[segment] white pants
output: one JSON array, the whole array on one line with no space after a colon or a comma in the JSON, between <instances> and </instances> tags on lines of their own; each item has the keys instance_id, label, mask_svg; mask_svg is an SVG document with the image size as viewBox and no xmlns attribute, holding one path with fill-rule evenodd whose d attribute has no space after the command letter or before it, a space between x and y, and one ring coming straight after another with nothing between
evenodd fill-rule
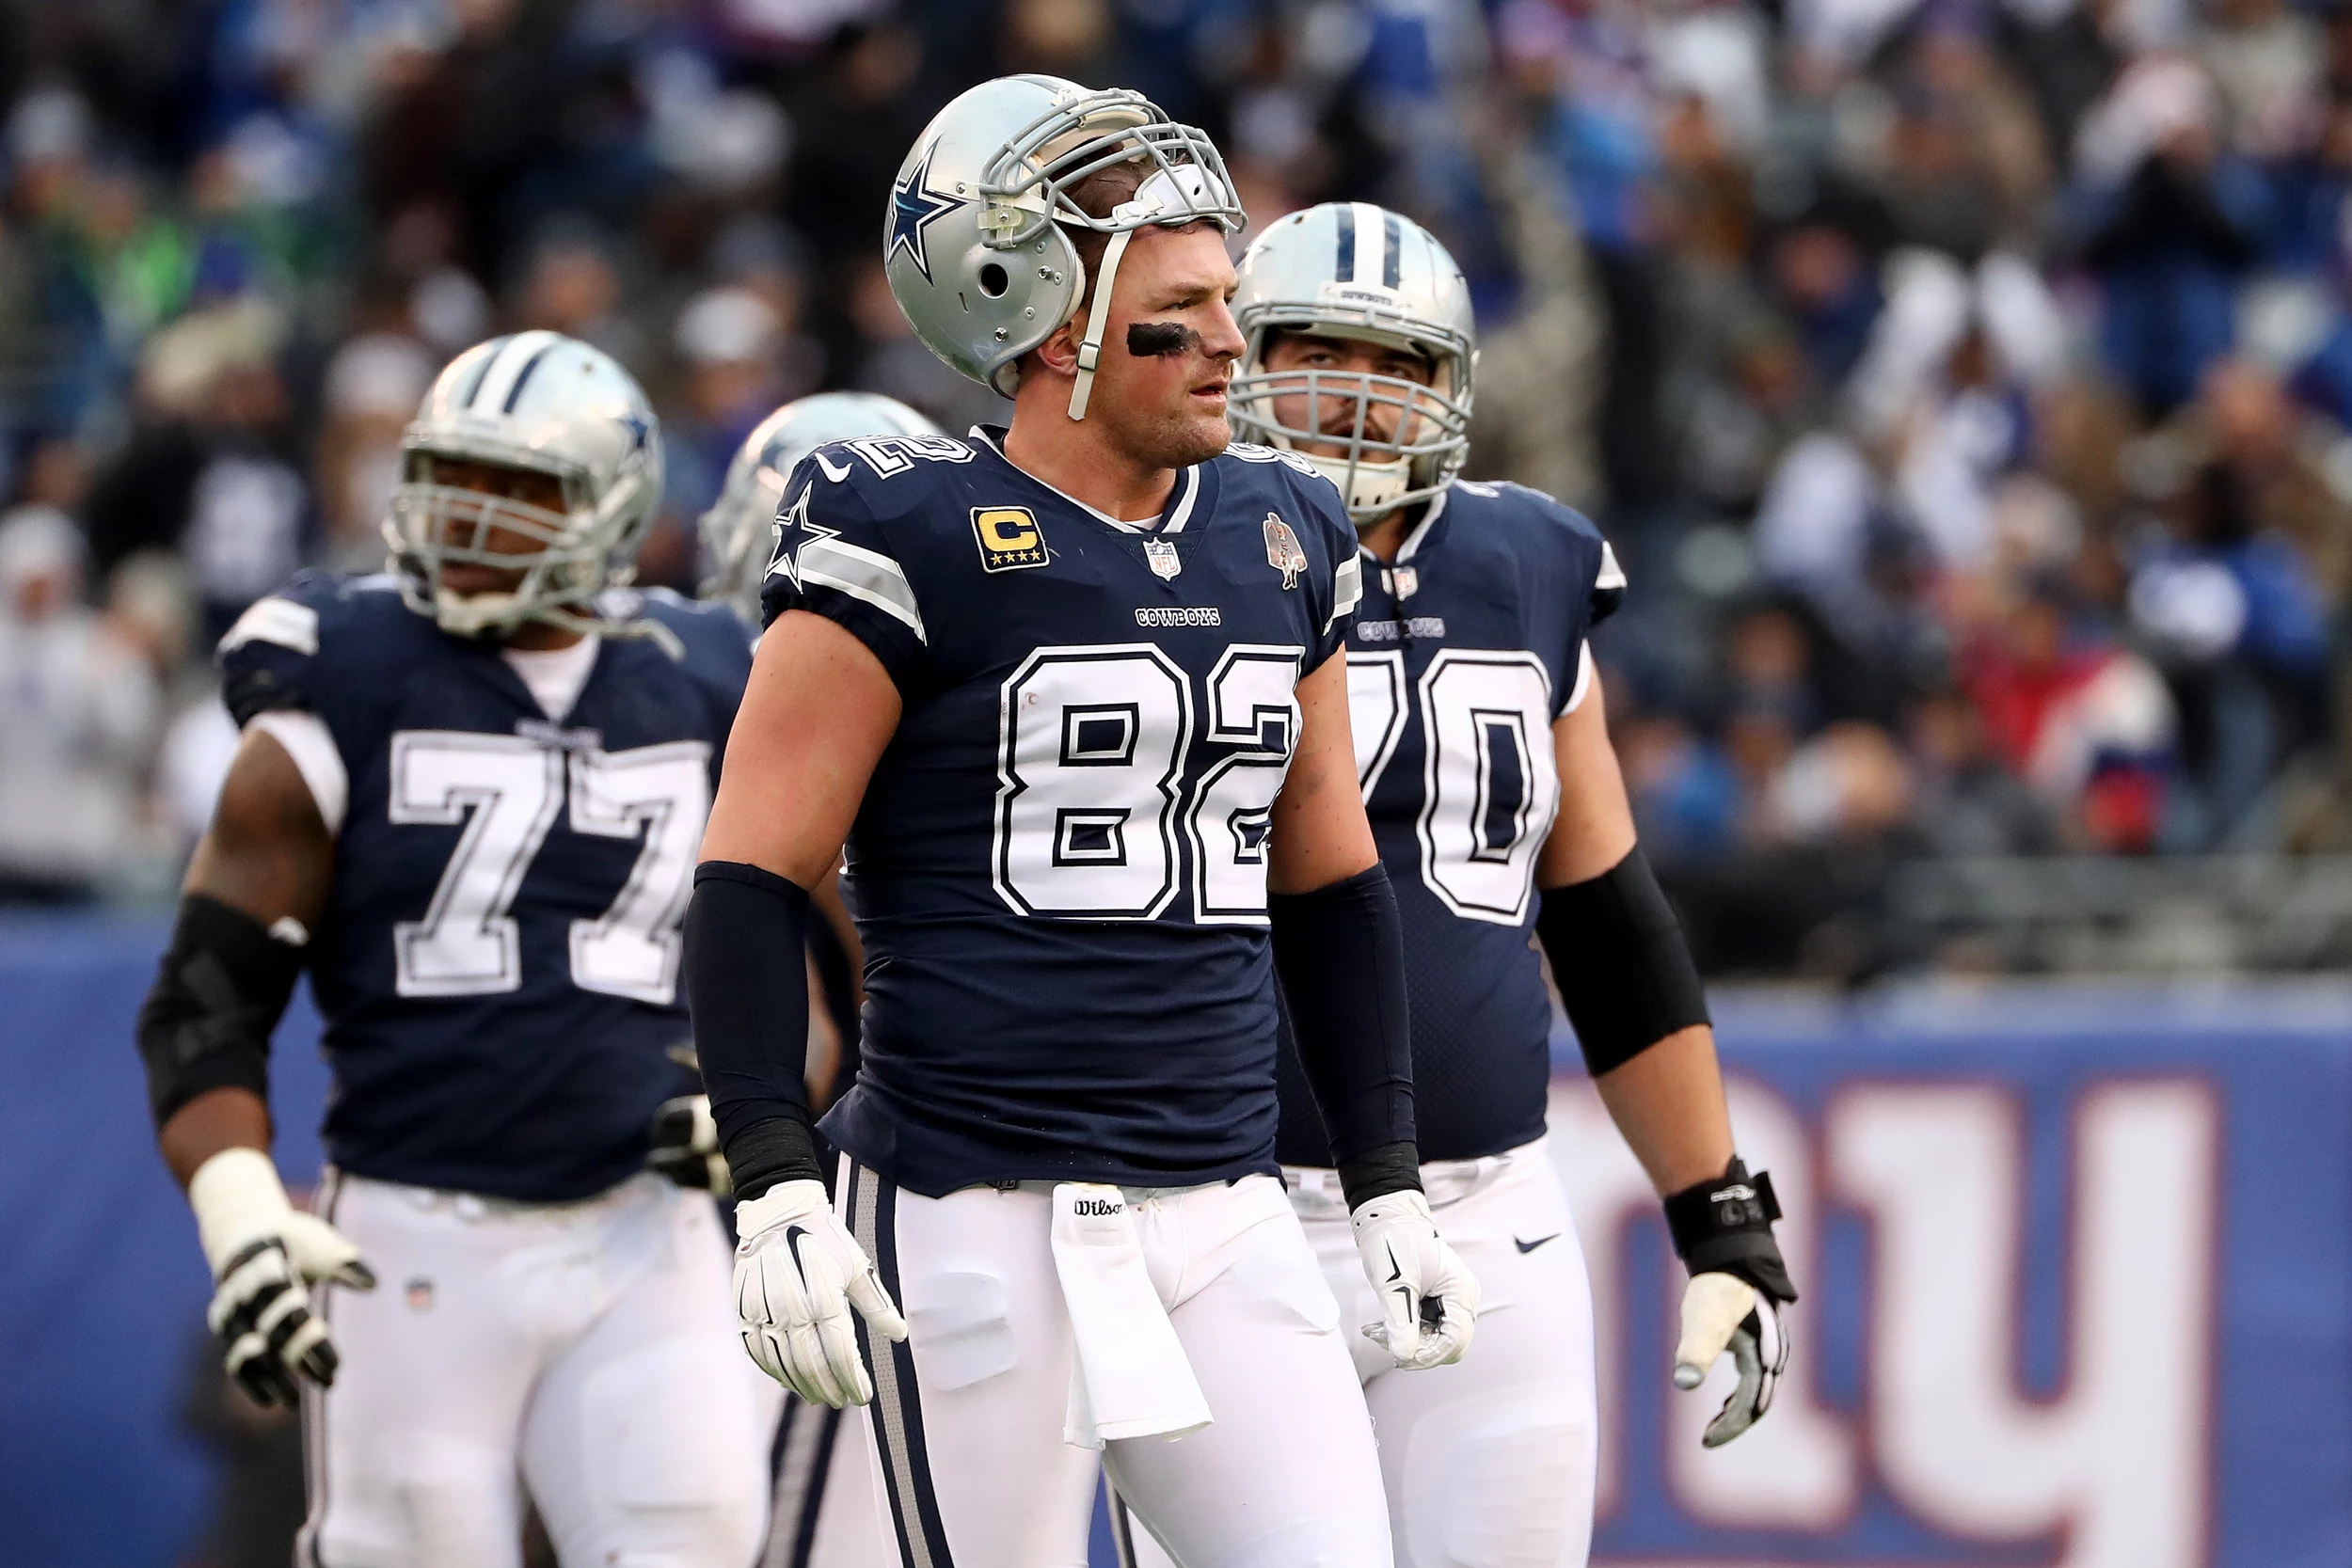
<instances>
[{"instance_id":1,"label":"white pants","mask_svg":"<svg viewBox=\"0 0 2352 1568\"><path fill-rule=\"evenodd\" d=\"M310 1510L296 1555L306 1568L494 1568L518 1562L525 1485L564 1564L612 1568L746 1568L759 1548L768 1500L767 1442L775 1404L738 1340L727 1249L712 1202L647 1174L585 1202L533 1206L329 1175L320 1208L361 1250L381 1282L373 1293L330 1287L324 1307L342 1358L333 1387L305 1394Z\"/></svg>"},{"instance_id":2,"label":"white pants","mask_svg":"<svg viewBox=\"0 0 2352 1568\"><path fill-rule=\"evenodd\" d=\"M1336 1297L1378 1438L1398 1568L1582 1568L1589 1547L1598 1450L1591 1292L1581 1251L1556 1172L1540 1140L1502 1156L1423 1166L1422 1176L1439 1230L1481 1283L1482 1303L1472 1344L1462 1362L1418 1372L1400 1370L1357 1328L1379 1321L1380 1309L1361 1269L1335 1175L1327 1171L1289 1171L1293 1203ZM1138 1568L1163 1568L1169 1560L1136 1531L1132 1556Z\"/></svg>"},{"instance_id":3,"label":"white pants","mask_svg":"<svg viewBox=\"0 0 2352 1568\"><path fill-rule=\"evenodd\" d=\"M909 1341L896 1348L864 1334L877 1400L843 1428L870 1451L881 1504L866 1516L889 1532L879 1560L917 1568L1084 1568L1099 1463L1142 1522L1189 1568L1391 1568L1391 1544L1370 1423L1341 1335L1342 1317L1279 1185L1267 1176L1185 1189L1127 1190L1150 1275L1212 1412L1212 1424L1186 1436L1115 1439L1099 1454L1062 1440L1074 1355L1070 1323L1050 1246L1050 1187L970 1188L935 1199L906 1193L846 1163L840 1206L910 1322ZM857 1553L847 1520L819 1562L866 1568L878 1558Z\"/></svg>"},{"instance_id":4,"label":"white pants","mask_svg":"<svg viewBox=\"0 0 2352 1568\"><path fill-rule=\"evenodd\" d=\"M767 1541L756 1568L883 1568L897 1561L896 1544L876 1496L863 1406L836 1411L787 1394L783 1404L774 1449L774 1484Z\"/></svg>"}]
</instances>

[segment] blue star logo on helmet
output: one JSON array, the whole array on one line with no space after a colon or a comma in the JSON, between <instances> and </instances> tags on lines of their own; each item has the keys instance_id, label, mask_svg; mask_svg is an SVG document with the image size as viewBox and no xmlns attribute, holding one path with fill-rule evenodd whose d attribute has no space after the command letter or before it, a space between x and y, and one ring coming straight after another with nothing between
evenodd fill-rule
<instances>
[{"instance_id":1,"label":"blue star logo on helmet","mask_svg":"<svg viewBox=\"0 0 2352 1568\"><path fill-rule=\"evenodd\" d=\"M652 421L645 416L631 409L619 416L619 422L629 435L633 451L646 448L652 428Z\"/></svg>"},{"instance_id":2,"label":"blue star logo on helmet","mask_svg":"<svg viewBox=\"0 0 2352 1568\"><path fill-rule=\"evenodd\" d=\"M820 539L836 537L838 531L812 522L808 516L808 492L804 489L799 499L782 513L777 521L775 546L766 576L771 578L781 572L797 589L802 586L799 571L799 555L806 546Z\"/></svg>"},{"instance_id":3,"label":"blue star logo on helmet","mask_svg":"<svg viewBox=\"0 0 2352 1568\"><path fill-rule=\"evenodd\" d=\"M892 187L890 230L884 263L903 246L927 282L933 279L923 231L928 224L967 203L942 196L929 188L929 171L937 145L935 141L900 182Z\"/></svg>"}]
</instances>

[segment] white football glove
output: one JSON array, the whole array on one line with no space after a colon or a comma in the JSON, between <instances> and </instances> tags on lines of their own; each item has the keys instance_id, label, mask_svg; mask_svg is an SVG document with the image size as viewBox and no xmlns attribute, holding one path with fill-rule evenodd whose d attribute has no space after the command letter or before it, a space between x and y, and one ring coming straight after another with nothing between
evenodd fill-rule
<instances>
[{"instance_id":1,"label":"white football glove","mask_svg":"<svg viewBox=\"0 0 2352 1568\"><path fill-rule=\"evenodd\" d=\"M1421 1370L1459 1361L1470 1341L1481 1293L1474 1276L1437 1231L1424 1193L1406 1189L1371 1199L1351 1212L1351 1228L1367 1277L1382 1303L1384 1322L1363 1327L1363 1334L1387 1349L1400 1368Z\"/></svg>"},{"instance_id":2,"label":"white football glove","mask_svg":"<svg viewBox=\"0 0 2352 1568\"><path fill-rule=\"evenodd\" d=\"M376 1282L356 1245L322 1219L293 1209L269 1156L258 1149L234 1148L211 1156L191 1179L188 1194L216 1287L206 1316L210 1329L222 1341L225 1368L249 1397L262 1405L296 1403L303 1376L323 1386L331 1385L340 1361L325 1323L313 1313L309 1285L325 1280L370 1291Z\"/></svg>"},{"instance_id":3,"label":"white football glove","mask_svg":"<svg viewBox=\"0 0 2352 1568\"><path fill-rule=\"evenodd\" d=\"M858 1242L835 1218L820 1181L804 1179L780 1182L736 1210L739 1237L733 1275L743 1344L760 1369L804 1398L834 1408L871 1402L873 1387L859 1353L851 1308L863 1315L875 1332L895 1342L905 1339L908 1327Z\"/></svg>"},{"instance_id":4,"label":"white football glove","mask_svg":"<svg viewBox=\"0 0 2352 1568\"><path fill-rule=\"evenodd\" d=\"M1727 1350L1733 1357L1739 1382L1722 1408L1701 1434L1704 1448L1718 1448L1742 1433L1768 1411L1788 1356L1788 1343L1781 1321L1779 1302L1729 1273L1705 1272L1692 1275L1680 1306L1680 1336L1675 1354L1674 1383L1684 1391L1697 1388L1719 1355Z\"/></svg>"}]
</instances>

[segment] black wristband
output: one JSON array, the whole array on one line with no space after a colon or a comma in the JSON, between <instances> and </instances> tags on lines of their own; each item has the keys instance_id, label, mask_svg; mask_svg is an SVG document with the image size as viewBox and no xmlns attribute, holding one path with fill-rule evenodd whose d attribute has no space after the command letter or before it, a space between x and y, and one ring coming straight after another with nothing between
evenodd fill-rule
<instances>
[{"instance_id":1,"label":"black wristband","mask_svg":"<svg viewBox=\"0 0 2352 1568\"><path fill-rule=\"evenodd\" d=\"M188 1101L216 1087L243 1087L266 1100L269 1042L304 965L302 947L276 937L252 915L202 893L183 895L172 937L136 1022L136 1039L145 1064L152 1117L159 1128Z\"/></svg>"},{"instance_id":2,"label":"black wristband","mask_svg":"<svg viewBox=\"0 0 2352 1568\"><path fill-rule=\"evenodd\" d=\"M809 896L799 885L762 868L739 863L711 862L698 865L684 929L683 974L700 1069L717 1131L739 1196L755 1196L804 1151L809 1173L818 1171L810 1128L812 1118L804 1083L808 1009L804 949ZM797 1148L782 1148L776 1132L758 1130L780 1121L798 1130ZM749 1139L748 1152L739 1155L739 1145Z\"/></svg>"},{"instance_id":3,"label":"black wristband","mask_svg":"<svg viewBox=\"0 0 2352 1568\"><path fill-rule=\"evenodd\" d=\"M1306 894L1268 897L1274 962L1282 986L1299 1061L1327 1128L1335 1166L1388 1146L1416 1142L1409 1030L1399 912L1384 866L1376 863L1363 872Z\"/></svg>"},{"instance_id":4,"label":"black wristband","mask_svg":"<svg viewBox=\"0 0 2352 1568\"><path fill-rule=\"evenodd\" d=\"M1732 1274L1778 1302L1792 1303L1798 1298L1771 1227L1782 1214L1768 1171L1750 1177L1743 1162L1735 1155L1721 1178L1692 1185L1665 1198L1664 1209L1675 1248L1691 1274L1720 1272Z\"/></svg>"},{"instance_id":5,"label":"black wristband","mask_svg":"<svg viewBox=\"0 0 2352 1568\"><path fill-rule=\"evenodd\" d=\"M1638 843L1618 864L1597 878L1545 891L1535 926L1591 1074L1597 1078L1681 1029L1709 1022L1705 994L1678 921Z\"/></svg>"},{"instance_id":6,"label":"black wristband","mask_svg":"<svg viewBox=\"0 0 2352 1568\"><path fill-rule=\"evenodd\" d=\"M1380 1146L1337 1163L1336 1172L1346 1206L1351 1212L1364 1203L1396 1191L1422 1191L1418 1148L1414 1143L1401 1142Z\"/></svg>"},{"instance_id":7,"label":"black wristband","mask_svg":"<svg viewBox=\"0 0 2352 1568\"><path fill-rule=\"evenodd\" d=\"M743 1202L760 1196L781 1181L804 1179L823 1181L824 1174L811 1129L803 1122L786 1117L774 1117L747 1125L726 1143L724 1151L737 1199Z\"/></svg>"}]
</instances>

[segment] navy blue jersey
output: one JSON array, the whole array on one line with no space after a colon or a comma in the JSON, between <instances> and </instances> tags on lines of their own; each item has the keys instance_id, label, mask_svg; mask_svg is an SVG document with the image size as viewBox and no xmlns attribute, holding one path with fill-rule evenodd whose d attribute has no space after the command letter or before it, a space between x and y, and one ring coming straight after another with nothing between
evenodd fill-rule
<instances>
[{"instance_id":1,"label":"navy blue jersey","mask_svg":"<svg viewBox=\"0 0 2352 1568\"><path fill-rule=\"evenodd\" d=\"M749 632L730 611L660 593L609 595L598 610L619 618L640 613L668 626L686 652L679 658L650 639L606 637L572 710L550 721L495 645L453 636L404 606L393 579L306 573L247 612L222 646L226 695L240 724L267 708L300 708L325 722L349 780L328 900L308 955L334 1080L323 1141L339 1168L385 1180L532 1201L577 1200L606 1189L644 1165L649 1119L660 1100L691 1087L666 1051L690 1034L676 982L683 912L722 750L749 671Z\"/></svg>"},{"instance_id":2,"label":"navy blue jersey","mask_svg":"<svg viewBox=\"0 0 2352 1568\"><path fill-rule=\"evenodd\" d=\"M1549 1069L1549 1003L1533 938L1535 859L1555 817L1559 790L1550 725L1578 698L1584 636L1622 591L1623 579L1593 523L1547 497L1517 484L1454 483L1407 536L1392 567L1363 556L1364 595L1348 641L1352 728L1369 816L1400 906L1406 959L1419 1144L1424 1162L1475 1158L1526 1144L1543 1132ZM1327 1143L1294 1053L1284 1050L1280 1156L1291 1164L1327 1165Z\"/></svg>"},{"instance_id":3,"label":"navy blue jersey","mask_svg":"<svg viewBox=\"0 0 2352 1568\"><path fill-rule=\"evenodd\" d=\"M1265 899L1267 816L1297 736L1296 682L1338 652L1361 570L1336 488L1301 461L1246 446L1182 472L1155 526L1124 528L1021 471L979 431L970 439L891 436L820 447L791 476L764 601L770 618L797 608L834 619L872 649L903 696L904 715L870 782L848 844L848 888L868 955L859 1082L821 1124L837 1145L911 1190L933 1196L984 1180L1048 1178L1176 1185L1274 1169L1276 1021Z\"/></svg>"}]
</instances>

